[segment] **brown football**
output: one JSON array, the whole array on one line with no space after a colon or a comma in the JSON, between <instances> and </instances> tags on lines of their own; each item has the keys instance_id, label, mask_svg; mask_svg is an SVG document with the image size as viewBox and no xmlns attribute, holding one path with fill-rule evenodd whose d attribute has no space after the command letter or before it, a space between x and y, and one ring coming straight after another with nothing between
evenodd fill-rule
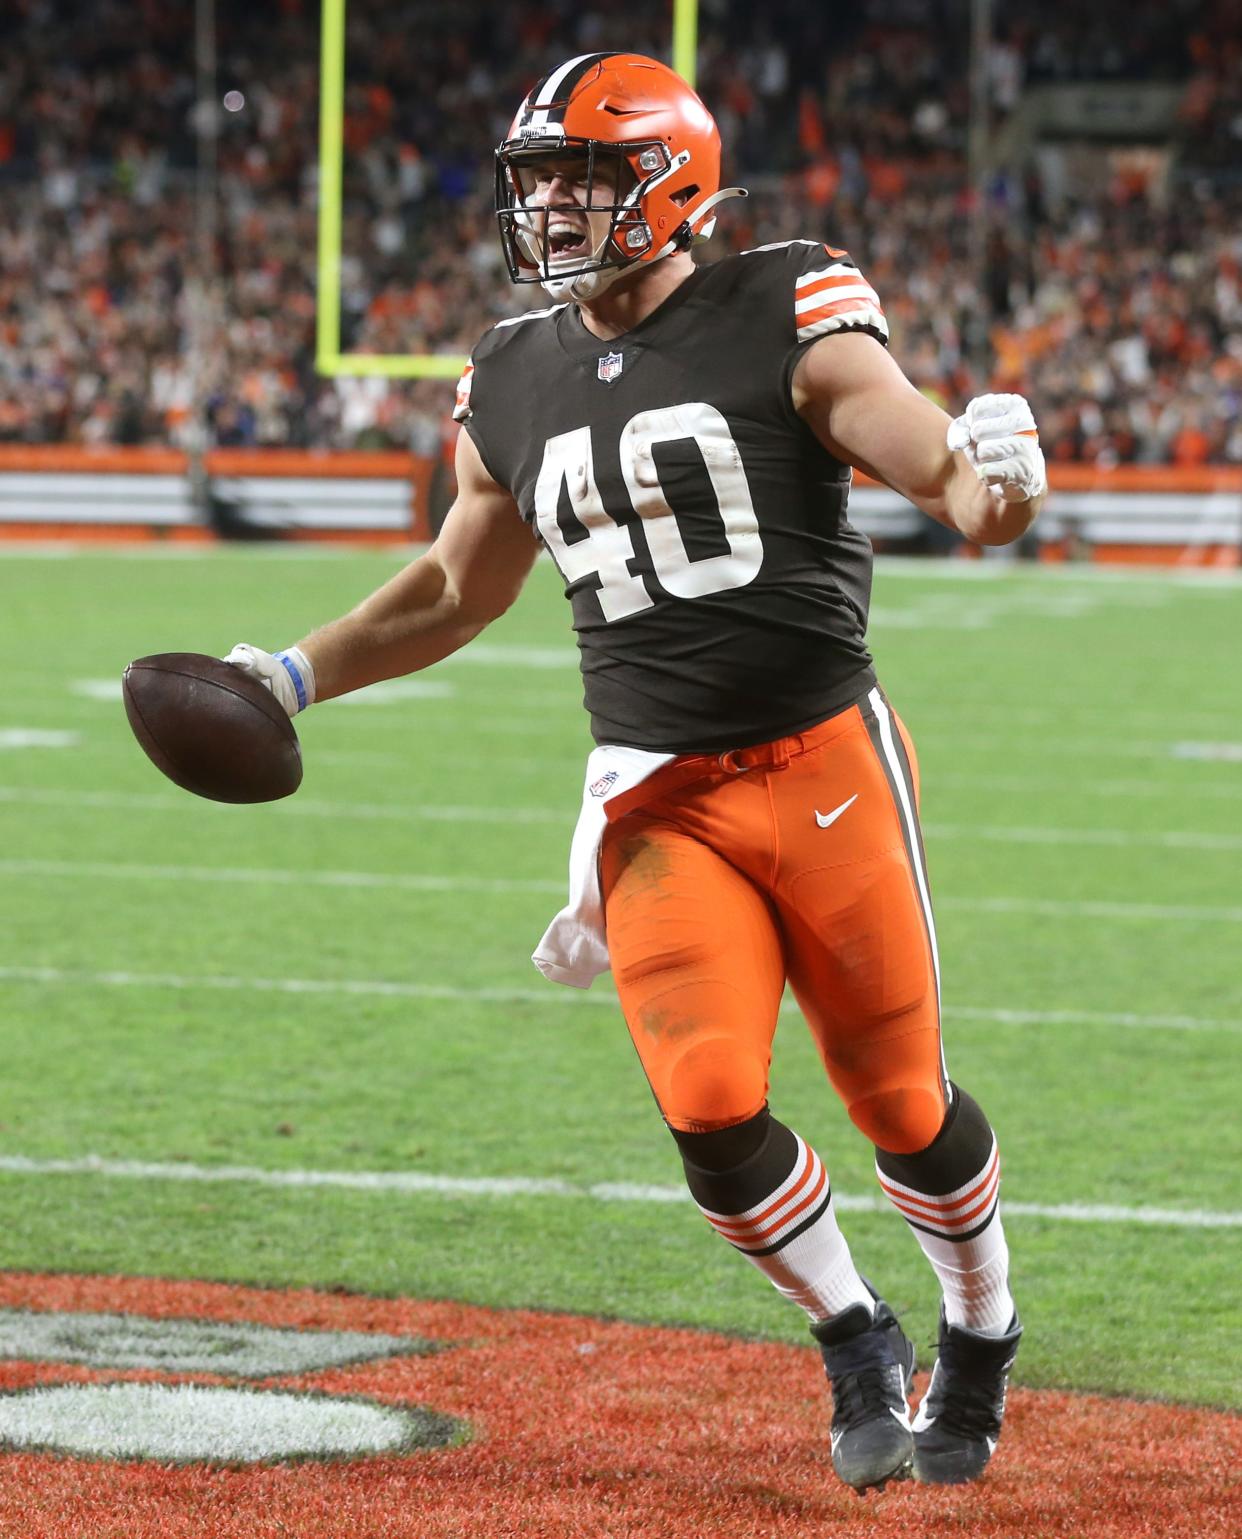
<instances>
[{"instance_id":1,"label":"brown football","mask_svg":"<svg viewBox=\"0 0 1242 1539\"><path fill-rule=\"evenodd\" d=\"M286 797L298 788L302 778L302 759L297 735L285 710L261 683L217 657L192 653L164 653L140 658L127 665L122 682L126 714L137 740L153 763L176 784L201 797L227 803L258 803Z\"/></svg>"}]
</instances>

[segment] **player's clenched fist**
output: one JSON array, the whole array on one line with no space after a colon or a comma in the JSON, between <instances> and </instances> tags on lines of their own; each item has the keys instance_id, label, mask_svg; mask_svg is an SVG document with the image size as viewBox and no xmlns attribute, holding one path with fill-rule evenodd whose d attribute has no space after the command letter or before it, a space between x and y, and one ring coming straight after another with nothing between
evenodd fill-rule
<instances>
[{"instance_id":1,"label":"player's clenched fist","mask_svg":"<svg viewBox=\"0 0 1242 1539\"><path fill-rule=\"evenodd\" d=\"M951 421L946 437L949 449L963 453L981 481L1006 501L1027 501L1047 492L1046 468L1031 407L1023 395L1012 394L986 394L972 398L963 414Z\"/></svg>"},{"instance_id":2,"label":"player's clenched fist","mask_svg":"<svg viewBox=\"0 0 1242 1539\"><path fill-rule=\"evenodd\" d=\"M315 678L312 664L299 647L293 647L273 655L245 643L235 645L224 660L265 685L291 717L315 701Z\"/></svg>"}]
</instances>

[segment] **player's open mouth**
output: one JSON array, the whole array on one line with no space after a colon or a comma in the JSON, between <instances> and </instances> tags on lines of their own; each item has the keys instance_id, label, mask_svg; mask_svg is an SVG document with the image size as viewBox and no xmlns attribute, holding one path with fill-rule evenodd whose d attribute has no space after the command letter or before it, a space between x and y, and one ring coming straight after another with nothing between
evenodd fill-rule
<instances>
[{"instance_id":1,"label":"player's open mouth","mask_svg":"<svg viewBox=\"0 0 1242 1539\"><path fill-rule=\"evenodd\" d=\"M553 260L586 254L589 246L588 233L567 221L553 220L549 225L547 238L549 258Z\"/></svg>"}]
</instances>

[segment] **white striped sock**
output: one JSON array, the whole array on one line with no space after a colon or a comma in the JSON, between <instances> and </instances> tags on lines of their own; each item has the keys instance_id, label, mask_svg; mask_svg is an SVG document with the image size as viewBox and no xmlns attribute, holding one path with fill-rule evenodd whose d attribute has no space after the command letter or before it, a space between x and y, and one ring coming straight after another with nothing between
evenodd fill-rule
<instances>
[{"instance_id":1,"label":"white striped sock","mask_svg":"<svg viewBox=\"0 0 1242 1539\"><path fill-rule=\"evenodd\" d=\"M986 1334L1004 1334L1013 1319L1014 1305L1008 1286L1008 1250L1001 1221L999 1200L1000 1162L995 1138L983 1171L954 1191L930 1196L898 1182L877 1167L877 1175L884 1192L910 1225L942 1286L947 1322Z\"/></svg>"},{"instance_id":2,"label":"white striped sock","mask_svg":"<svg viewBox=\"0 0 1242 1539\"><path fill-rule=\"evenodd\" d=\"M741 1214L722 1214L698 1205L710 1224L768 1278L778 1292L804 1309L813 1322L830 1319L858 1302L872 1308L872 1297L854 1266L846 1241L837 1222L826 1171L814 1149L797 1137L797 1155L791 1174L760 1202Z\"/></svg>"}]
</instances>

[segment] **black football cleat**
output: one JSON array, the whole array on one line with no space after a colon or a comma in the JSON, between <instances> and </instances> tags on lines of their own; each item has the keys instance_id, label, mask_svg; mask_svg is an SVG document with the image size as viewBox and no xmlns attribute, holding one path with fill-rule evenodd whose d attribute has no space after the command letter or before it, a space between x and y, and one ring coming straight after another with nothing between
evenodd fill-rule
<instances>
[{"instance_id":1,"label":"black football cleat","mask_svg":"<svg viewBox=\"0 0 1242 1539\"><path fill-rule=\"evenodd\" d=\"M915 1348L902 1331L890 1307L876 1296L873 1318L863 1304L855 1305L830 1321L812 1324L811 1331L820 1346L832 1394L831 1454L834 1468L841 1480L861 1493L909 1475L913 1453L913 1438L907 1396L915 1365Z\"/></svg>"},{"instance_id":2,"label":"black football cleat","mask_svg":"<svg viewBox=\"0 0 1242 1539\"><path fill-rule=\"evenodd\" d=\"M1014 1361L1023 1329L1016 1314L1004 1336L989 1336L947 1323L942 1307L939 1331L939 1353L932 1376L914 1420L914 1476L920 1482L930 1484L960 1484L980 1479L997 1445L1004 1414L1008 1373Z\"/></svg>"}]
</instances>

